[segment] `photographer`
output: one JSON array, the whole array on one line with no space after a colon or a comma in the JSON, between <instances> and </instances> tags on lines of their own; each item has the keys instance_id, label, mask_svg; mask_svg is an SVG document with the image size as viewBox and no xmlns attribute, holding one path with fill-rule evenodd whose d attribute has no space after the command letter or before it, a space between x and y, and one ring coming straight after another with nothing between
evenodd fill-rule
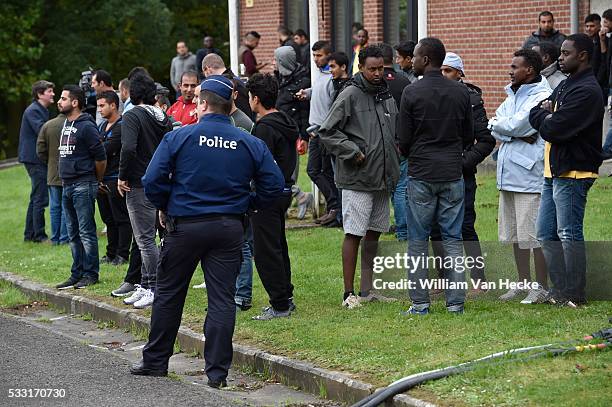
<instances>
[{"instance_id":1,"label":"photographer","mask_svg":"<svg viewBox=\"0 0 612 407\"><path fill-rule=\"evenodd\" d=\"M95 120L96 118L97 105L95 92L92 86L92 82L93 76L92 68L90 66L89 70L83 71L81 74L81 78L78 85L80 89L84 92L85 96L85 105L82 112L90 114Z\"/></svg>"}]
</instances>

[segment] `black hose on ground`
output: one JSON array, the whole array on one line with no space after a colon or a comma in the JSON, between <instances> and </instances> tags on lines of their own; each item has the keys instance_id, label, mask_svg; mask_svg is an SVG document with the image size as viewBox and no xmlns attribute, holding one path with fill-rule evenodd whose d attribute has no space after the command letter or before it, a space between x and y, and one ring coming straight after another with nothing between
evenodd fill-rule
<instances>
[{"instance_id":1,"label":"black hose on ground","mask_svg":"<svg viewBox=\"0 0 612 407\"><path fill-rule=\"evenodd\" d=\"M556 356L571 352L580 352L586 350L590 350L603 349L611 346L612 342L610 337L611 329L604 329L586 338L601 338L605 340L604 344L593 345L564 347L560 347L561 344L552 344L521 348L492 354L476 360L457 365L431 371L420 373L406 377L395 382L384 389L369 396L354 404L352 407L375 407L385 402L386 400L404 392L425 382L439 379L471 370L479 363L492 360L523 353L529 352L539 349L543 351L518 359L521 360L527 360L547 355L552 356Z\"/></svg>"},{"instance_id":2,"label":"black hose on ground","mask_svg":"<svg viewBox=\"0 0 612 407\"><path fill-rule=\"evenodd\" d=\"M463 372L470 369L469 367L464 367L453 366L434 371L426 372L416 375L414 377L403 380L365 398L351 407L366 407L377 406L383 403L388 399L405 392L412 388L417 386L427 381L435 380Z\"/></svg>"}]
</instances>

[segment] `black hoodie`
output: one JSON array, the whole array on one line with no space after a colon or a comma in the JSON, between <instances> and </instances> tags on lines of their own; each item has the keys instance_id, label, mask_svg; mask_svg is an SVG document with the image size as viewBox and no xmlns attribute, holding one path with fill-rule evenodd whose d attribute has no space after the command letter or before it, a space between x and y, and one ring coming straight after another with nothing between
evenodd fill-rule
<instances>
[{"instance_id":1,"label":"black hoodie","mask_svg":"<svg viewBox=\"0 0 612 407\"><path fill-rule=\"evenodd\" d=\"M295 169L297 159L296 142L299 136L299 130L295 121L285 113L279 111L265 115L257 122L253 131L254 135L265 142L271 152L285 179L286 186L291 186L294 182L291 177Z\"/></svg>"},{"instance_id":2,"label":"black hoodie","mask_svg":"<svg viewBox=\"0 0 612 407\"><path fill-rule=\"evenodd\" d=\"M494 138L488 128L488 118L482 97L482 92L480 88L472 84L459 81L466 85L469 91L474 123L474 135L475 141L466 141L464 138L463 163L463 173L464 179L470 178L474 178L478 165L491 153L494 148L496 143Z\"/></svg>"},{"instance_id":3,"label":"black hoodie","mask_svg":"<svg viewBox=\"0 0 612 407\"><path fill-rule=\"evenodd\" d=\"M408 159L408 175L426 182L449 182L461 179L463 175L463 147L474 143L474 120L470 93L464 84L446 79L439 70L425 72L422 79L406 87L403 92L400 107L398 136L400 149Z\"/></svg>"},{"instance_id":4,"label":"black hoodie","mask_svg":"<svg viewBox=\"0 0 612 407\"><path fill-rule=\"evenodd\" d=\"M121 146L121 126L122 118L120 117L107 131L106 128L109 120L104 119L98 127L101 138L107 157L107 163L104 177L104 181L113 180L117 181Z\"/></svg>"},{"instance_id":5,"label":"black hoodie","mask_svg":"<svg viewBox=\"0 0 612 407\"><path fill-rule=\"evenodd\" d=\"M276 108L280 111L286 112L296 123L298 126L300 137L305 140L309 140L309 136L306 131L309 124L308 120L309 118L310 100L298 100L295 95L300 89L306 89L311 87L310 77L304 66L300 65L288 76L282 76L276 71L276 75L279 82L279 87L278 96L276 104Z\"/></svg>"},{"instance_id":6,"label":"black hoodie","mask_svg":"<svg viewBox=\"0 0 612 407\"><path fill-rule=\"evenodd\" d=\"M79 182L94 182L97 180L95 170L95 161L102 161L106 160L106 156L104 148L100 140L99 133L93 118L87 113L83 113L74 121L65 120L60 134L59 157L59 173L64 185L73 184Z\"/></svg>"},{"instance_id":7,"label":"black hoodie","mask_svg":"<svg viewBox=\"0 0 612 407\"><path fill-rule=\"evenodd\" d=\"M161 109L148 105L136 106L123 115L121 126L121 146L119 170L119 180L128 181L129 187L142 187L141 179L144 175L148 165L157 147L166 133L172 130L172 123Z\"/></svg>"}]
</instances>

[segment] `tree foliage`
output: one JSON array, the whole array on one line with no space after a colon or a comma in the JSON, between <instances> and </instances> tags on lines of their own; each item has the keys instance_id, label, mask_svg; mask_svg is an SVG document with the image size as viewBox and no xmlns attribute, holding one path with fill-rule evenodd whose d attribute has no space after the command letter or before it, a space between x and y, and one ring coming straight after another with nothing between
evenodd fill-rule
<instances>
[{"instance_id":1,"label":"tree foliage","mask_svg":"<svg viewBox=\"0 0 612 407\"><path fill-rule=\"evenodd\" d=\"M43 59L52 69L52 75L58 84L77 83L81 72L91 67L109 71L116 82L126 76L131 68L138 65L145 66L155 77L161 75L165 60L173 55L173 46L167 42L172 26L172 14L160 0L141 0L134 2L119 0L93 1L71 0L45 2L45 25L41 31L45 33L46 46L43 53Z\"/></svg>"},{"instance_id":2,"label":"tree foliage","mask_svg":"<svg viewBox=\"0 0 612 407\"><path fill-rule=\"evenodd\" d=\"M40 69L38 62L42 56L43 45L32 28L40 21L42 1L38 0L26 2L15 0L4 0L0 5L0 58L0 94L3 100L13 102L30 93L32 82L49 73L44 69Z\"/></svg>"},{"instance_id":3,"label":"tree foliage","mask_svg":"<svg viewBox=\"0 0 612 407\"><path fill-rule=\"evenodd\" d=\"M174 40L173 46L177 40L180 39L186 40L191 51L195 54L196 50L202 47L202 40L205 35L214 37L215 41L215 46L222 51L224 59L229 63L229 52L228 35L229 31L228 10L228 4L227 0L208 0L204 2L200 0L164 0L168 8L172 11L174 22L171 36Z\"/></svg>"},{"instance_id":4,"label":"tree foliage","mask_svg":"<svg viewBox=\"0 0 612 407\"><path fill-rule=\"evenodd\" d=\"M0 54L0 159L16 155L16 144L19 127L20 112L27 102L32 83L36 80L48 77L48 71L40 68L39 61L42 55L43 45L36 33L34 28L41 18L42 0L35 0L24 2L17 0L3 0L0 4Z\"/></svg>"},{"instance_id":5,"label":"tree foliage","mask_svg":"<svg viewBox=\"0 0 612 407\"><path fill-rule=\"evenodd\" d=\"M156 80L169 86L170 63L176 52L175 48L177 39L185 40L193 53L202 46L202 36L209 35L215 37L217 47L228 57L227 47L228 33L227 0L140 0L136 1L116 0L95 1L85 0L1 0L0 5L0 113L0 158L15 156L21 113L28 103L32 82L41 79L52 80L60 90L65 83L77 84L82 72L89 68L104 69L111 73L115 86L135 66L145 66Z\"/></svg>"}]
</instances>

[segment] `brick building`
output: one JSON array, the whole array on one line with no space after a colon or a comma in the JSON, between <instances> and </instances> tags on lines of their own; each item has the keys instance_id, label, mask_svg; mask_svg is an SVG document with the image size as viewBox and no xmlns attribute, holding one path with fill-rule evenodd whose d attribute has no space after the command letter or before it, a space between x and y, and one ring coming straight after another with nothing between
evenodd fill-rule
<instances>
[{"instance_id":1,"label":"brick building","mask_svg":"<svg viewBox=\"0 0 612 407\"><path fill-rule=\"evenodd\" d=\"M394 45L401 40L417 38L417 32L438 37L445 43L447 50L458 53L464 60L467 79L482 88L488 111L492 113L505 97L503 88L508 82L508 68L512 53L521 46L525 38L537 28L539 11L549 10L554 14L557 29L566 34L570 33L570 0L330 0L318 0L319 28L319 38L332 41L335 49L351 53L351 27L353 22L361 22L369 32L371 42L387 42ZM273 51L278 45L276 30L281 23L294 31L300 27L308 32L308 0L239 0L239 30L241 36L254 29L262 35L260 45L255 52L258 61L273 61ZM585 16L591 12L601 12L610 6L606 0L578 0L580 31ZM427 14L426 29L422 20L419 32L417 14L424 16L424 6Z\"/></svg>"}]
</instances>

